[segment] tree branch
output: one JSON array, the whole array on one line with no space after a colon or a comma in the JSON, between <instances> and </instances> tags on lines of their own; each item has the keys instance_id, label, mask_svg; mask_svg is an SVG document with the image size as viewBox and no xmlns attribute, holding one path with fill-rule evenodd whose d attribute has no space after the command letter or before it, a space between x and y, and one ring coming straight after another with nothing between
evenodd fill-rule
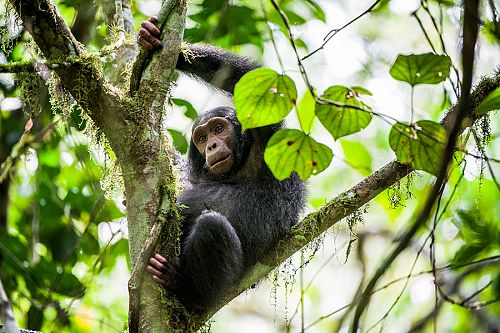
<instances>
[{"instance_id":1,"label":"tree branch","mask_svg":"<svg viewBox=\"0 0 500 333\"><path fill-rule=\"evenodd\" d=\"M85 51L84 47L78 43L50 0L10 0L18 15L21 19L25 28L29 32L41 51L48 63L71 63L71 66L58 66L53 68L58 75L63 85L75 99L87 112L97 126L103 130L117 154L121 152L122 135L126 127L125 112L130 110L121 106L121 101L118 94L109 86L105 84L99 59Z\"/></svg>"}]
</instances>

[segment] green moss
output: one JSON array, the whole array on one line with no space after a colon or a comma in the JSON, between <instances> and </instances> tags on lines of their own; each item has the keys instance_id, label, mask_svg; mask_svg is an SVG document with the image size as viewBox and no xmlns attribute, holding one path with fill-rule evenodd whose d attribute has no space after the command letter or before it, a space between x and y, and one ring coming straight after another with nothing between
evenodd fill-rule
<instances>
[{"instance_id":1,"label":"green moss","mask_svg":"<svg viewBox=\"0 0 500 333\"><path fill-rule=\"evenodd\" d=\"M69 101L69 95L65 88L62 85L56 73L52 71L50 77L47 81L47 85L49 93L49 99L52 110L54 114L62 114L65 118L69 116L71 112L71 109Z\"/></svg>"},{"instance_id":2,"label":"green moss","mask_svg":"<svg viewBox=\"0 0 500 333\"><path fill-rule=\"evenodd\" d=\"M42 104L45 100L45 95L46 91L45 84L37 73L17 73L15 76L16 85L17 85L20 92L19 96L22 102L23 110L25 117L35 119L43 109L43 104Z\"/></svg>"},{"instance_id":3,"label":"green moss","mask_svg":"<svg viewBox=\"0 0 500 333\"><path fill-rule=\"evenodd\" d=\"M405 207L406 200L410 200L413 196L411 189L411 185L416 174L416 172L410 172L408 176L401 180L395 183L388 188L386 192L390 204L389 208L394 209L401 207Z\"/></svg>"}]
</instances>

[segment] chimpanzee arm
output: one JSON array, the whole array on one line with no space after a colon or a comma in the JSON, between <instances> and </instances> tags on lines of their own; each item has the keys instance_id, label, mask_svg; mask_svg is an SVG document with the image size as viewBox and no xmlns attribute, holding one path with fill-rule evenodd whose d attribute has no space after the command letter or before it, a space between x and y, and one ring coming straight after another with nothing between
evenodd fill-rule
<instances>
[{"instance_id":1,"label":"chimpanzee arm","mask_svg":"<svg viewBox=\"0 0 500 333\"><path fill-rule=\"evenodd\" d=\"M176 68L184 73L188 74L205 82L212 86L219 88L233 95L235 85L242 76L252 70L261 67L258 63L248 58L236 55L214 46L197 44L192 44L188 46L186 51L180 54L178 60Z\"/></svg>"},{"instance_id":2,"label":"chimpanzee arm","mask_svg":"<svg viewBox=\"0 0 500 333\"><path fill-rule=\"evenodd\" d=\"M183 72L201 80L212 86L219 88L233 95L235 85L243 75L252 70L261 67L259 64L247 58L233 54L215 46L203 45L188 45L184 51L179 56L177 64L177 69ZM141 23L141 28L138 35L138 43L147 49L152 50L156 50L162 46L160 39L161 33L157 26L157 18L153 16Z\"/></svg>"}]
</instances>

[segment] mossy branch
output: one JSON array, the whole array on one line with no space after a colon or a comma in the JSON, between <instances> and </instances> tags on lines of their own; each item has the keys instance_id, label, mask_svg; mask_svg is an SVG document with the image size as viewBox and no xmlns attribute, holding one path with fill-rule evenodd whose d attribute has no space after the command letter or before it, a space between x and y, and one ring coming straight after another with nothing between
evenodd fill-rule
<instances>
[{"instance_id":1,"label":"mossy branch","mask_svg":"<svg viewBox=\"0 0 500 333\"><path fill-rule=\"evenodd\" d=\"M97 56L89 54L82 45L78 43L50 0L10 0L17 14L20 18L25 28L31 35L45 58L46 64L52 64L53 69L58 75L63 85L75 99L88 113L96 125L101 128L108 138L113 148L119 148L121 141L121 135L126 124L123 116L125 108L120 107L120 97L105 83L100 62ZM72 64L67 66L54 64Z\"/></svg>"}]
</instances>

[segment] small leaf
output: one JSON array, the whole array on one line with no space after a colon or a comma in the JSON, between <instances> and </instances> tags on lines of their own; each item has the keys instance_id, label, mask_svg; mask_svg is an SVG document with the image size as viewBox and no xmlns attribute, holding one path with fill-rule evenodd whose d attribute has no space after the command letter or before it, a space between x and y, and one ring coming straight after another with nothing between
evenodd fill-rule
<instances>
[{"instance_id":1,"label":"small leaf","mask_svg":"<svg viewBox=\"0 0 500 333\"><path fill-rule=\"evenodd\" d=\"M297 114L301 128L305 133L310 133L315 116L316 118L315 111L315 101L312 95L308 89L300 101L298 106L296 108Z\"/></svg>"},{"instance_id":2,"label":"small leaf","mask_svg":"<svg viewBox=\"0 0 500 333\"><path fill-rule=\"evenodd\" d=\"M408 82L412 86L419 84L436 84L445 80L449 75L451 63L451 59L447 56L443 55L438 55L430 53L415 55L399 55L390 70L391 76L397 80Z\"/></svg>"},{"instance_id":3,"label":"small leaf","mask_svg":"<svg viewBox=\"0 0 500 333\"><path fill-rule=\"evenodd\" d=\"M187 101L186 100L173 98L172 100L171 98L172 103L178 106L186 108L186 110L184 113L184 115L192 120L195 120L198 116L198 115L195 109L191 103Z\"/></svg>"},{"instance_id":4,"label":"small leaf","mask_svg":"<svg viewBox=\"0 0 500 333\"><path fill-rule=\"evenodd\" d=\"M363 145L358 142L341 140L341 145L346 159L349 164L356 169L363 175L366 176L370 174L372 170L372 159L369 152Z\"/></svg>"},{"instance_id":5,"label":"small leaf","mask_svg":"<svg viewBox=\"0 0 500 333\"><path fill-rule=\"evenodd\" d=\"M294 83L287 75L281 75L271 69L261 68L245 74L235 86L234 102L237 112L237 117L243 129L259 127L277 123L284 119L289 113L296 102L297 96L297 91Z\"/></svg>"},{"instance_id":6,"label":"small leaf","mask_svg":"<svg viewBox=\"0 0 500 333\"><path fill-rule=\"evenodd\" d=\"M498 88L497 88L492 92L476 107L475 111L476 115L480 116L484 114L489 111L500 109L500 87Z\"/></svg>"},{"instance_id":7,"label":"small leaf","mask_svg":"<svg viewBox=\"0 0 500 333\"><path fill-rule=\"evenodd\" d=\"M439 169L447 138L446 132L443 126L437 123L427 120L420 120L413 126L397 123L392 127L389 137L389 142L399 161L404 164L410 164L414 169L426 171L436 175Z\"/></svg>"},{"instance_id":8,"label":"small leaf","mask_svg":"<svg viewBox=\"0 0 500 333\"><path fill-rule=\"evenodd\" d=\"M372 96L373 94L367 89L363 87L359 86L352 86L350 89L355 92L359 95L367 95Z\"/></svg>"},{"instance_id":9,"label":"small leaf","mask_svg":"<svg viewBox=\"0 0 500 333\"><path fill-rule=\"evenodd\" d=\"M31 128L33 127L33 123L32 118L29 118L25 125L25 129L24 133L26 133L30 132Z\"/></svg>"},{"instance_id":10,"label":"small leaf","mask_svg":"<svg viewBox=\"0 0 500 333\"><path fill-rule=\"evenodd\" d=\"M342 104L354 106L363 110L347 107L341 107L329 104L316 103L316 114L318 118L325 127L332 135L336 139L359 131L368 126L372 119L371 108L359 99L359 94L366 94L370 91L360 87L350 88L338 85L329 87L321 97L322 100L337 102Z\"/></svg>"},{"instance_id":11,"label":"small leaf","mask_svg":"<svg viewBox=\"0 0 500 333\"><path fill-rule=\"evenodd\" d=\"M59 277L55 278L58 279L58 283L54 285L54 291L58 293L66 296L79 298L83 296L84 291L84 287L77 277L71 273L65 272Z\"/></svg>"},{"instance_id":12,"label":"small leaf","mask_svg":"<svg viewBox=\"0 0 500 333\"><path fill-rule=\"evenodd\" d=\"M310 8L315 17L323 22L326 22L326 17L325 13L321 7L322 6L320 6L312 0L306 0L305 2Z\"/></svg>"},{"instance_id":13,"label":"small leaf","mask_svg":"<svg viewBox=\"0 0 500 333\"><path fill-rule=\"evenodd\" d=\"M296 172L302 180L306 180L312 175L318 174L326 168L332 160L333 154L330 148L323 144L318 143L312 138L303 132L295 129L285 129L277 131L270 139L265 150L264 158L271 171L277 179L282 180L290 176L291 172Z\"/></svg>"},{"instance_id":14,"label":"small leaf","mask_svg":"<svg viewBox=\"0 0 500 333\"><path fill-rule=\"evenodd\" d=\"M463 245L456 253L452 261L453 264L459 264L469 262L473 260L475 258L485 249L485 245L481 243L468 243L464 245Z\"/></svg>"},{"instance_id":15,"label":"small leaf","mask_svg":"<svg viewBox=\"0 0 500 333\"><path fill-rule=\"evenodd\" d=\"M172 138L174 147L182 154L186 154L188 147L188 142L184 135L180 132L176 130L172 129L167 129L170 134Z\"/></svg>"}]
</instances>

